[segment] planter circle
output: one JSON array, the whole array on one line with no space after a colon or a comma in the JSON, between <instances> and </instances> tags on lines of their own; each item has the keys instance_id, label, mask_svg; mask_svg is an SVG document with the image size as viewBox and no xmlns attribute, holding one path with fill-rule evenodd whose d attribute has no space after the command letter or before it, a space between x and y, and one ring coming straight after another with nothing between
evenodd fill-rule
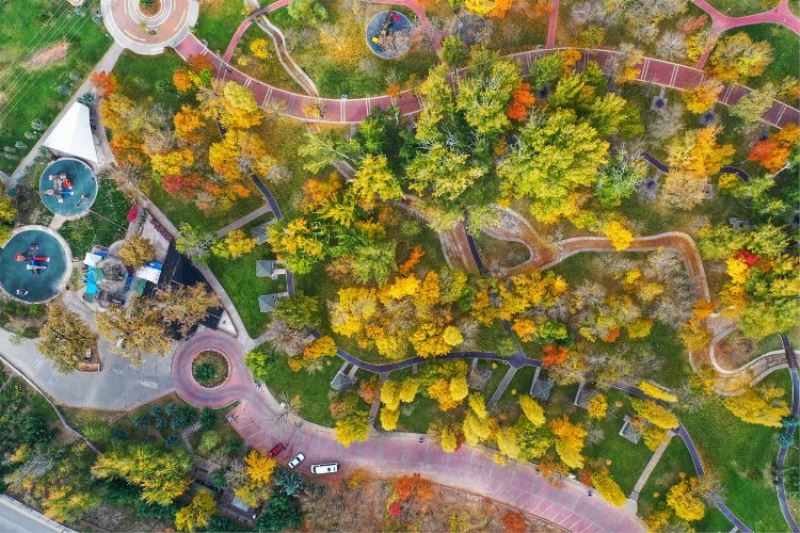
<instances>
[{"instance_id":1,"label":"planter circle","mask_svg":"<svg viewBox=\"0 0 800 533\"><path fill-rule=\"evenodd\" d=\"M413 27L407 16L397 11L387 10L377 14L367 23L366 36L367 45L374 54L383 59L397 59L407 54L411 46L411 38L413 31Z\"/></svg>"},{"instance_id":2,"label":"planter circle","mask_svg":"<svg viewBox=\"0 0 800 533\"><path fill-rule=\"evenodd\" d=\"M219 351L211 349L206 349L199 352L193 356L191 364L191 372L192 380L199 386L206 389L215 389L221 387L230 379L232 365L227 355ZM199 375L205 372L212 372L211 376Z\"/></svg>"}]
</instances>

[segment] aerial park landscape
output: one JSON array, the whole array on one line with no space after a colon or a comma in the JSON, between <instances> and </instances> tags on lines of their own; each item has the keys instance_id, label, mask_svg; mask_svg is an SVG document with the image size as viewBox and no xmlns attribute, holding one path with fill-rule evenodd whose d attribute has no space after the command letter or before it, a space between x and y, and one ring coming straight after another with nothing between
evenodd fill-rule
<instances>
[{"instance_id":1,"label":"aerial park landscape","mask_svg":"<svg viewBox=\"0 0 800 533\"><path fill-rule=\"evenodd\" d=\"M0 8L0 156L0 529L27 531L733 531L800 531L800 380L796 347L800 339L800 4L795 0L275 0L6 0Z\"/></svg>"}]
</instances>

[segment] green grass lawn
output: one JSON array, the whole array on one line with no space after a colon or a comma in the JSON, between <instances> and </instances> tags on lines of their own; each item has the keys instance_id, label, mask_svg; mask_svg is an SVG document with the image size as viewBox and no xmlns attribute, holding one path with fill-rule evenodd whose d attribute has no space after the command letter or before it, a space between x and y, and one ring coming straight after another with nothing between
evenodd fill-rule
<instances>
[{"instance_id":1,"label":"green grass lawn","mask_svg":"<svg viewBox=\"0 0 800 533\"><path fill-rule=\"evenodd\" d=\"M128 226L126 216L131 206L130 200L120 191L116 188L116 184L109 178L98 178L99 187L97 198L91 209L92 212L81 218L71 221L67 221L59 231L69 244L72 252L73 258L80 259L95 245L107 246L124 237Z\"/></svg>"},{"instance_id":2,"label":"green grass lawn","mask_svg":"<svg viewBox=\"0 0 800 533\"><path fill-rule=\"evenodd\" d=\"M171 48L167 48L163 54L156 56L142 56L126 50L119 59L113 71L120 84L121 91L132 99L138 101L148 100L154 103L159 103L170 109L177 110L182 103L189 103L194 99L189 95L179 95L172 82L173 73L177 69L182 67L186 64Z\"/></svg>"},{"instance_id":3,"label":"green grass lawn","mask_svg":"<svg viewBox=\"0 0 800 533\"><path fill-rule=\"evenodd\" d=\"M246 17L247 13L244 8L242 0L216 0L204 4L201 8L199 18L194 30L195 34L202 39L206 39L211 50L224 52L231 38L240 24Z\"/></svg>"},{"instance_id":4,"label":"green grass lawn","mask_svg":"<svg viewBox=\"0 0 800 533\"><path fill-rule=\"evenodd\" d=\"M770 428L744 423L728 412L722 405L714 403L692 413L678 411L678 415L700 450L708 469L718 475L724 489L724 499L733 512L747 525L757 531L783 531L787 527L782 517L775 492L769 480L769 467L775 459L778 447L775 437L777 430ZM766 378L765 383L789 390L788 373L781 371Z\"/></svg>"},{"instance_id":5,"label":"green grass lawn","mask_svg":"<svg viewBox=\"0 0 800 533\"><path fill-rule=\"evenodd\" d=\"M666 494L670 487L679 482L681 472L690 477L694 476L696 472L687 448L680 438L674 436L641 493L639 499L638 515L647 516L657 507L666 505ZM724 515L714 507L707 506L705 518L690 525L698 531L713 532L729 531L732 525Z\"/></svg>"},{"instance_id":6,"label":"green grass lawn","mask_svg":"<svg viewBox=\"0 0 800 533\"><path fill-rule=\"evenodd\" d=\"M766 40L773 46L774 59L761 76L747 81L747 85L758 87L769 81L779 83L787 76L796 79L800 77L798 71L798 64L800 64L800 40L795 33L787 28L772 24L758 24L760 25L747 26L734 30L736 32L743 31L756 41Z\"/></svg>"},{"instance_id":7,"label":"green grass lawn","mask_svg":"<svg viewBox=\"0 0 800 533\"><path fill-rule=\"evenodd\" d=\"M111 42L100 22L95 22L91 15L99 5L99 0L92 0L84 5L79 14L65 2L54 2L50 0L10 0L0 4L0 18L4 21L0 28L0 100L3 106L0 116L0 145L5 156L0 157L0 170L10 173L35 142L39 134L32 131L32 121L39 120L46 129L91 69L107 50ZM34 66L30 62L37 54L63 41L68 47L64 58ZM19 148L15 147L17 142L22 143Z\"/></svg>"},{"instance_id":8,"label":"green grass lawn","mask_svg":"<svg viewBox=\"0 0 800 533\"><path fill-rule=\"evenodd\" d=\"M286 356L278 356L266 383L272 393L281 401L299 395L302 400L302 405L299 410L299 415L306 420L328 427L332 427L334 422L330 414L329 403L330 382L341 365L341 360L335 357L327 359L322 370L314 373L300 372L295 373L289 370Z\"/></svg>"},{"instance_id":9,"label":"green grass lawn","mask_svg":"<svg viewBox=\"0 0 800 533\"><path fill-rule=\"evenodd\" d=\"M275 292L286 291L285 278L282 276L275 280L257 277L255 271L257 260L270 258L274 257L267 245L260 245L253 251L237 259L223 259L215 257L211 257L208 262L208 267L212 270L231 298L245 325L249 334L254 337L263 333L265 327L269 322L269 314L261 313L258 302L258 296Z\"/></svg>"},{"instance_id":10,"label":"green grass lawn","mask_svg":"<svg viewBox=\"0 0 800 533\"><path fill-rule=\"evenodd\" d=\"M761 0L710 0L710 3L719 11L727 15L735 17L743 16L762 12L766 10Z\"/></svg>"}]
</instances>

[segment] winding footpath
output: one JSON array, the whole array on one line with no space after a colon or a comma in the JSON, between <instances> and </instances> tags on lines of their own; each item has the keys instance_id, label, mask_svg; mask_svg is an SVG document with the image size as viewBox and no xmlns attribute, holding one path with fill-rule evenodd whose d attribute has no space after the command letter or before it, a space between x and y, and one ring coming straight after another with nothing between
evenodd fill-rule
<instances>
[{"instance_id":1,"label":"winding footpath","mask_svg":"<svg viewBox=\"0 0 800 533\"><path fill-rule=\"evenodd\" d=\"M297 93L275 87L247 75L210 50L193 34L189 33L173 47L184 61L195 55L204 55L209 57L219 78L238 82L248 88L263 108L274 110L281 115L306 122L326 124L353 124L361 122L376 108L387 109L394 104L403 116L417 114L423 107L421 100L411 91L403 91L395 98L387 95L365 98L343 99L321 98ZM702 70L654 58L645 58L641 63L637 81L666 87L682 91L694 88L707 77ZM761 118L765 122L778 128L790 123L800 123L800 111L776 99L773 104ZM625 55L619 51L591 49L579 49L584 56L577 66L584 69L588 61L595 61L607 71ZM543 56L566 48L549 48L522 52L508 56L519 64L524 75L528 72L532 62ZM747 87L730 83L720 95L718 102L727 106L734 104L752 90ZM317 115L310 115L305 111L310 107L317 107L321 112Z\"/></svg>"}]
</instances>

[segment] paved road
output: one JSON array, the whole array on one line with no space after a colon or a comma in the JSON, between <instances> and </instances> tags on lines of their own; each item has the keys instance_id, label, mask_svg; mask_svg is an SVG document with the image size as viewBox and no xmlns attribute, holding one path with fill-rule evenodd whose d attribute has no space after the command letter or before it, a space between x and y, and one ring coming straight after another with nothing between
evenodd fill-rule
<instances>
[{"instance_id":1,"label":"paved road","mask_svg":"<svg viewBox=\"0 0 800 533\"><path fill-rule=\"evenodd\" d=\"M4 533L39 533L52 532L75 533L72 529L68 528L49 519L34 510L15 500L5 495L0 495L0 530Z\"/></svg>"},{"instance_id":2,"label":"paved road","mask_svg":"<svg viewBox=\"0 0 800 533\"><path fill-rule=\"evenodd\" d=\"M383 475L396 476L418 473L436 483L465 489L534 514L572 531L642 531L644 527L637 517L611 506L598 497L590 497L583 485L568 481L557 488L535 473L534 466L527 464L517 464L507 467L498 466L484 450L464 447L452 454L444 453L437 444L416 434L375 434L368 441L343 448L333 437L332 431L286 414L266 388L258 389L243 362L243 348L234 338L215 332L202 332L176 350L172 369L177 391L188 402L198 407L219 407L238 401L229 419L235 430L251 445L265 452L277 442L285 442L289 448L280 458L284 462L300 450L308 457L301 470L307 473L308 465L321 461L334 460L342 462L341 476L359 467L371 469ZM197 352L212 348L225 354L231 363L230 376L226 383L214 389L205 389L196 384L191 376L191 360Z\"/></svg>"}]
</instances>

